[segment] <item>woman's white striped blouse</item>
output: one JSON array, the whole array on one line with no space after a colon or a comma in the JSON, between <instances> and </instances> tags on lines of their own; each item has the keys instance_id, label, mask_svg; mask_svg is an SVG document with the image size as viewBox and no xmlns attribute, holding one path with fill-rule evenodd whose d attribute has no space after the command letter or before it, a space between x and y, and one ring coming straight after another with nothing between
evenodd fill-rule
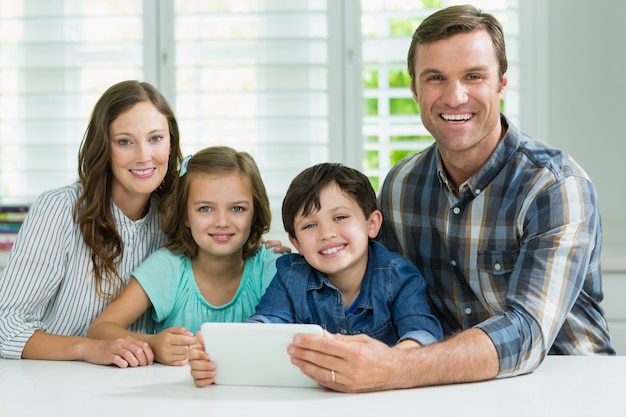
<instances>
[{"instance_id":1,"label":"woman's white striped blouse","mask_svg":"<svg viewBox=\"0 0 626 417\"><path fill-rule=\"evenodd\" d=\"M0 279L0 358L20 358L26 342L37 329L60 335L84 336L89 325L110 301L97 295L92 271L91 252L84 242L78 224L74 222L72 212L81 190L81 185L75 184L43 193L31 207L9 256L6 267ZM130 220L113 204L113 211L117 228L124 244L124 254L118 272L127 282L132 271L149 255L164 244L166 238L160 231L161 223L154 197L149 212L144 218L137 221ZM141 332L151 331L151 322L146 315L133 324L131 330Z\"/></svg>"}]
</instances>

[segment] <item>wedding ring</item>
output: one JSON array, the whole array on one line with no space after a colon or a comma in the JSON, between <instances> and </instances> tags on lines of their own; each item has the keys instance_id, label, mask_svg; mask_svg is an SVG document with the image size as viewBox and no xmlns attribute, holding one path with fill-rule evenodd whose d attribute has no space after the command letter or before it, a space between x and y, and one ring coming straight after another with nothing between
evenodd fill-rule
<instances>
[{"instance_id":1,"label":"wedding ring","mask_svg":"<svg viewBox=\"0 0 626 417\"><path fill-rule=\"evenodd\" d=\"M335 375L335 371L333 370L331 370L331 379L332 383L335 383L336 379Z\"/></svg>"}]
</instances>

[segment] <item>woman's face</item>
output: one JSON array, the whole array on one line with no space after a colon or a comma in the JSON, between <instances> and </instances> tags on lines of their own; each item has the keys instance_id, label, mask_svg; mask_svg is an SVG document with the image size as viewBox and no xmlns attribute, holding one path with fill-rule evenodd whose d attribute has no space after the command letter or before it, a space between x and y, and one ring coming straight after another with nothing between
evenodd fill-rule
<instances>
[{"instance_id":1,"label":"woman's face","mask_svg":"<svg viewBox=\"0 0 626 417\"><path fill-rule=\"evenodd\" d=\"M113 176L111 188L113 201L129 218L139 218L143 216L148 201L152 192L156 190L162 182L168 170L168 161L171 147L170 142L170 134L167 119L150 101L143 101L136 104L128 110L120 114L109 126L109 135L111 143L111 158L110 163Z\"/></svg>"}]
</instances>

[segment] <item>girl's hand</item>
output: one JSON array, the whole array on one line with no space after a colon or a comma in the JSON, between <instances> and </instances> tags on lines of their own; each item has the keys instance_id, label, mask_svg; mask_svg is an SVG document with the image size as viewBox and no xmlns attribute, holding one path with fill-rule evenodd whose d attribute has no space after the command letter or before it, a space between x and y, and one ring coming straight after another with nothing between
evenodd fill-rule
<instances>
[{"instance_id":1,"label":"girl's hand","mask_svg":"<svg viewBox=\"0 0 626 417\"><path fill-rule=\"evenodd\" d=\"M177 366L181 366L187 364L188 360L188 355L192 346L196 344L196 337L184 327L171 327L155 335L151 339L149 343L154 353L155 360L163 364Z\"/></svg>"},{"instance_id":2,"label":"girl's hand","mask_svg":"<svg viewBox=\"0 0 626 417\"><path fill-rule=\"evenodd\" d=\"M204 347L201 331L199 331L196 336L198 342L189 353L188 357L191 370L191 375L194 381L194 383L197 387L201 387L213 384L215 381L215 377L217 373L215 363L210 361L210 358Z\"/></svg>"},{"instance_id":3,"label":"girl's hand","mask_svg":"<svg viewBox=\"0 0 626 417\"><path fill-rule=\"evenodd\" d=\"M291 253L291 248L287 246L282 245L282 243L278 240L269 240L265 242L265 247L268 249L273 248L274 252L277 253Z\"/></svg>"}]
</instances>

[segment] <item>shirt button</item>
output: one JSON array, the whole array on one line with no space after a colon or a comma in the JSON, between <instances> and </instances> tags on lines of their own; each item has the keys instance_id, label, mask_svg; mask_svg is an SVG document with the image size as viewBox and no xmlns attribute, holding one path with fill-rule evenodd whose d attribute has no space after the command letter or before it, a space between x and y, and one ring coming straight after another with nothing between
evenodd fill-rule
<instances>
[{"instance_id":1,"label":"shirt button","mask_svg":"<svg viewBox=\"0 0 626 417\"><path fill-rule=\"evenodd\" d=\"M472 309L468 307L466 309L465 307L465 311L464 309L466 315L470 315L472 313Z\"/></svg>"},{"instance_id":2,"label":"shirt button","mask_svg":"<svg viewBox=\"0 0 626 417\"><path fill-rule=\"evenodd\" d=\"M501 264L497 263L494 265L494 269L497 271L500 271L502 268Z\"/></svg>"},{"instance_id":3,"label":"shirt button","mask_svg":"<svg viewBox=\"0 0 626 417\"><path fill-rule=\"evenodd\" d=\"M345 329L341 329L340 332L341 334L345 335L347 334L347 330Z\"/></svg>"},{"instance_id":4,"label":"shirt button","mask_svg":"<svg viewBox=\"0 0 626 417\"><path fill-rule=\"evenodd\" d=\"M451 260L451 264L454 268L455 266L456 268L457 264L456 260Z\"/></svg>"},{"instance_id":5,"label":"shirt button","mask_svg":"<svg viewBox=\"0 0 626 417\"><path fill-rule=\"evenodd\" d=\"M460 208L456 207L454 207L453 212L455 214L459 214L460 212Z\"/></svg>"},{"instance_id":6,"label":"shirt button","mask_svg":"<svg viewBox=\"0 0 626 417\"><path fill-rule=\"evenodd\" d=\"M476 194L480 194L481 192L481 190L480 189L476 189L475 192Z\"/></svg>"}]
</instances>

